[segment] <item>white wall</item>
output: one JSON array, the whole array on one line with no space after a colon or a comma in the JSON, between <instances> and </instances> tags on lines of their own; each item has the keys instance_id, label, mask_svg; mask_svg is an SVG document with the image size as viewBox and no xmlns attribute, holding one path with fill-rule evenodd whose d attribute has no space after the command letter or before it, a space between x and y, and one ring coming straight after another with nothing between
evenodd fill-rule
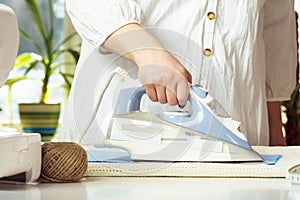
<instances>
[{"instance_id":1,"label":"white wall","mask_svg":"<svg viewBox=\"0 0 300 200\"><path fill-rule=\"evenodd\" d=\"M295 9L298 11L300 11L300 0L295 0Z\"/></svg>"}]
</instances>

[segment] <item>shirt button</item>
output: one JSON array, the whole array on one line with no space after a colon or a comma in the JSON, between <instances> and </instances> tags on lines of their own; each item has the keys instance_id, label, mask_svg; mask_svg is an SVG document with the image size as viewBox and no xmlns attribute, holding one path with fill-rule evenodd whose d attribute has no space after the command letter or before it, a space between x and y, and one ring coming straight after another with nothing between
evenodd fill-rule
<instances>
[{"instance_id":1,"label":"shirt button","mask_svg":"<svg viewBox=\"0 0 300 200\"><path fill-rule=\"evenodd\" d=\"M213 53L211 49L205 49L203 52L204 55L209 57L209 55L210 57Z\"/></svg>"},{"instance_id":2,"label":"shirt button","mask_svg":"<svg viewBox=\"0 0 300 200\"><path fill-rule=\"evenodd\" d=\"M208 12L207 17L209 20L214 20L215 18L216 17L214 12Z\"/></svg>"}]
</instances>

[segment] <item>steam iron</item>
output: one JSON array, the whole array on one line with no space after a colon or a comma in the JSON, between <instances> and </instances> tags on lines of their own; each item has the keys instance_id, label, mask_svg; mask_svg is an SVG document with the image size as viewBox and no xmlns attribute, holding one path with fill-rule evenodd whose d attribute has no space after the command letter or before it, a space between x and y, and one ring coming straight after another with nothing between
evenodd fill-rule
<instances>
[{"instance_id":1,"label":"steam iron","mask_svg":"<svg viewBox=\"0 0 300 200\"><path fill-rule=\"evenodd\" d=\"M140 107L142 98L146 91L141 87L135 87L129 86L121 88L118 90L114 108L114 113L109 128L108 134L103 144L108 147L116 147L122 149L129 154L131 161L155 161L172 162L176 161L209 162L233 162L256 161L263 161L262 157L253 150L242 133L238 131L238 124L228 116L222 117L215 114L208 104L214 100L208 92L196 85L191 85L189 96L189 111L170 111L157 114L141 111ZM126 152L122 155L126 158Z\"/></svg>"}]
</instances>

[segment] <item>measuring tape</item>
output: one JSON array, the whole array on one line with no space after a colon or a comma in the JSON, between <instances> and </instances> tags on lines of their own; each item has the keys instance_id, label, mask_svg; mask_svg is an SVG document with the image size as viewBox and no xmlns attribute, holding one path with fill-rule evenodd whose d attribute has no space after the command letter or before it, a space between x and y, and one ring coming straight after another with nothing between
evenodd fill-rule
<instances>
[{"instance_id":1,"label":"measuring tape","mask_svg":"<svg viewBox=\"0 0 300 200\"><path fill-rule=\"evenodd\" d=\"M292 167L288 170L289 174L289 178L292 184L300 184L300 164Z\"/></svg>"}]
</instances>

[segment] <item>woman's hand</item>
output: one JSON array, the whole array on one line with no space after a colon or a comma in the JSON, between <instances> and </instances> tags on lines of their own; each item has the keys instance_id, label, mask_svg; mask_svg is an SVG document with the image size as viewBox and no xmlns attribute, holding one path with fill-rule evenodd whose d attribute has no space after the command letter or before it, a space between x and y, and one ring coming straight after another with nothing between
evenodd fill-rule
<instances>
[{"instance_id":1,"label":"woman's hand","mask_svg":"<svg viewBox=\"0 0 300 200\"><path fill-rule=\"evenodd\" d=\"M188 83L192 82L191 74L185 69L183 65L162 46L160 42L140 26L137 24L129 24L115 31L104 43L104 47L115 53L116 53L136 63L139 68L138 77L146 92L150 99L155 102L159 102L163 104L167 103L173 106L176 105L183 107L186 103L188 99L189 87Z\"/></svg>"},{"instance_id":2,"label":"woman's hand","mask_svg":"<svg viewBox=\"0 0 300 200\"><path fill-rule=\"evenodd\" d=\"M146 91L147 94L152 101L157 102L157 101L163 104L167 103L173 106L178 104L181 108L187 103L189 89L188 82L192 82L191 74L184 68L178 60L165 50L159 49L149 49L151 50L136 51L134 56L135 63L139 66L139 70L138 77Z\"/></svg>"}]
</instances>

